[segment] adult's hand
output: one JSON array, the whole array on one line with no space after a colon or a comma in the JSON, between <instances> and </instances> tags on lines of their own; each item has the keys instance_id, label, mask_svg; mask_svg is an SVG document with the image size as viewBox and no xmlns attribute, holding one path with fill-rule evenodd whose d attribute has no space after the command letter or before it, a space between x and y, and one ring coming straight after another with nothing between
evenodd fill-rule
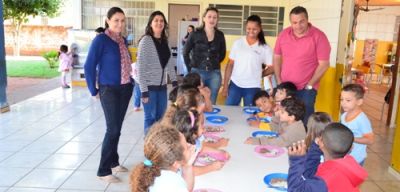
<instances>
[{"instance_id":1,"label":"adult's hand","mask_svg":"<svg viewBox=\"0 0 400 192\"><path fill-rule=\"evenodd\" d=\"M228 90L227 86L224 85L222 91L222 95L223 97L227 97L228 95Z\"/></svg>"},{"instance_id":2,"label":"adult's hand","mask_svg":"<svg viewBox=\"0 0 400 192\"><path fill-rule=\"evenodd\" d=\"M148 103L149 99L148 97L143 97L141 98L142 102L143 103Z\"/></svg>"}]
</instances>

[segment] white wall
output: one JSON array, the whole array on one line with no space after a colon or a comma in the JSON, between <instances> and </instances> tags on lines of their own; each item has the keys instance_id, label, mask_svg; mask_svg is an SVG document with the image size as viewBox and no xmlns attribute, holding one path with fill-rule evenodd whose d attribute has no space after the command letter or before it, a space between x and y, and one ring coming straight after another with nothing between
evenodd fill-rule
<instances>
[{"instance_id":1,"label":"white wall","mask_svg":"<svg viewBox=\"0 0 400 192\"><path fill-rule=\"evenodd\" d=\"M322 0L290 0L290 6L286 10L288 16L291 9L296 6L302 6L306 8L308 12L309 16L309 22L324 32L327 36L331 46L330 62L330 66L335 68L336 64L337 50L339 33L340 19L342 0L328 0L330 1Z\"/></svg>"},{"instance_id":2,"label":"white wall","mask_svg":"<svg viewBox=\"0 0 400 192\"><path fill-rule=\"evenodd\" d=\"M368 12L360 11L358 18L358 24L356 30L356 37L358 40L373 39L378 39L382 41L393 41L396 33L395 24L397 16L400 16L400 6L385 6L387 7L381 6L385 9L373 11ZM378 7L370 7L371 10Z\"/></svg>"}]
</instances>

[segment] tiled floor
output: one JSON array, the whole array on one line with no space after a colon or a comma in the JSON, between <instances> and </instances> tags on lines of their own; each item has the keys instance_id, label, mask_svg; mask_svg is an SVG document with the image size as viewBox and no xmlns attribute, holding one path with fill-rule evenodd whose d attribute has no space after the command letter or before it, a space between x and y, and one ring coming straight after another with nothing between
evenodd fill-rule
<instances>
[{"instance_id":1,"label":"tiled floor","mask_svg":"<svg viewBox=\"0 0 400 192\"><path fill-rule=\"evenodd\" d=\"M96 171L100 157L100 149L105 127L104 119L99 101L90 97L86 88L76 88L65 90L59 88L11 106L11 112L0 115L0 192L6 191L13 192L90 192L103 191L116 192L129 191L128 181L129 173L117 173L124 182L119 184L107 184L98 180L96 176ZM369 155L365 166L370 174L368 180L361 186L362 191L385 192L398 191L400 187L400 182L387 172L390 160L393 130L383 126L379 119L385 90L377 91L371 87L366 100L364 108L371 119L376 135L376 143L368 148ZM143 146L143 112L134 112L132 107L128 110L119 145L120 161L126 167L131 168L137 163L143 160L142 150ZM378 89L386 89L381 86L377 86Z\"/></svg>"}]
</instances>

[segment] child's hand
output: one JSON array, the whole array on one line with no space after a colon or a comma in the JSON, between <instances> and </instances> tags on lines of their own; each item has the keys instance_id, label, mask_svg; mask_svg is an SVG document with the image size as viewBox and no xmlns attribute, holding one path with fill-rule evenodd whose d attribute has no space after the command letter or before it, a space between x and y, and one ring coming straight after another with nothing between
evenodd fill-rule
<instances>
[{"instance_id":1,"label":"child's hand","mask_svg":"<svg viewBox=\"0 0 400 192\"><path fill-rule=\"evenodd\" d=\"M260 123L260 121L258 120L251 120L246 122L248 122L248 123L251 127L255 127L258 128Z\"/></svg>"},{"instance_id":2,"label":"child's hand","mask_svg":"<svg viewBox=\"0 0 400 192\"><path fill-rule=\"evenodd\" d=\"M216 161L210 164L210 166L212 171L216 171L221 169L224 165L224 162L218 161Z\"/></svg>"},{"instance_id":3,"label":"child's hand","mask_svg":"<svg viewBox=\"0 0 400 192\"><path fill-rule=\"evenodd\" d=\"M259 138L250 137L246 139L245 144L258 145L260 144L260 142Z\"/></svg>"},{"instance_id":4,"label":"child's hand","mask_svg":"<svg viewBox=\"0 0 400 192\"><path fill-rule=\"evenodd\" d=\"M201 95L205 98L210 98L211 96L211 92L209 88L204 86L203 87L199 87L199 91Z\"/></svg>"},{"instance_id":5,"label":"child's hand","mask_svg":"<svg viewBox=\"0 0 400 192\"><path fill-rule=\"evenodd\" d=\"M188 158L186 164L187 165L193 165L195 160L196 160L197 155L195 151L196 148L195 145L189 144L189 142L187 148L189 155L188 153Z\"/></svg>"},{"instance_id":6,"label":"child's hand","mask_svg":"<svg viewBox=\"0 0 400 192\"><path fill-rule=\"evenodd\" d=\"M227 161L228 160L230 159L230 154L226 151L224 150L220 150L220 154L221 152Z\"/></svg>"},{"instance_id":7,"label":"child's hand","mask_svg":"<svg viewBox=\"0 0 400 192\"><path fill-rule=\"evenodd\" d=\"M306 145L304 141L304 140L300 141L296 142L298 143L293 143L293 145L288 147L288 152L289 156L304 156L306 153L307 146Z\"/></svg>"},{"instance_id":8,"label":"child's hand","mask_svg":"<svg viewBox=\"0 0 400 192\"><path fill-rule=\"evenodd\" d=\"M226 138L222 138L219 140L218 141L216 144L220 147L226 147L228 145L229 141L230 140Z\"/></svg>"}]
</instances>

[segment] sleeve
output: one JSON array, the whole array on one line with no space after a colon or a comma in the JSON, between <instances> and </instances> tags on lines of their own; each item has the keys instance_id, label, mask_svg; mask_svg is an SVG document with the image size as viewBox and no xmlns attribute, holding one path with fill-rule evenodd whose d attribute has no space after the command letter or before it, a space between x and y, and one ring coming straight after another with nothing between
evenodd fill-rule
<instances>
[{"instance_id":1,"label":"sleeve","mask_svg":"<svg viewBox=\"0 0 400 192\"><path fill-rule=\"evenodd\" d=\"M282 52L280 44L281 40L282 33L283 31L278 35L278 37L276 41L274 50L274 54L278 55L282 55Z\"/></svg>"},{"instance_id":2,"label":"sleeve","mask_svg":"<svg viewBox=\"0 0 400 192\"><path fill-rule=\"evenodd\" d=\"M226 53L226 44L225 37L223 33L223 32L220 31L221 35L221 43L220 48L221 46L220 51L220 59L219 63L220 63L225 59Z\"/></svg>"},{"instance_id":3,"label":"sleeve","mask_svg":"<svg viewBox=\"0 0 400 192\"><path fill-rule=\"evenodd\" d=\"M328 60L329 62L330 57L330 53L331 49L329 41L325 34L323 32L319 32L322 33L319 36L318 40L316 42L316 46L317 56L318 60Z\"/></svg>"},{"instance_id":4,"label":"sleeve","mask_svg":"<svg viewBox=\"0 0 400 192\"><path fill-rule=\"evenodd\" d=\"M196 33L194 32L190 34L185 44L183 51L183 55L185 64L189 72L190 72L191 66L191 62L190 53L192 50L194 46L194 41Z\"/></svg>"},{"instance_id":5,"label":"sleeve","mask_svg":"<svg viewBox=\"0 0 400 192\"><path fill-rule=\"evenodd\" d=\"M146 66L147 62L146 57L146 53L149 53L153 50L150 50L148 44L151 42L147 42L151 39L147 36L144 36L140 41L139 43L137 55L137 61L136 65L137 71L137 80L138 80L141 92L142 98L148 97L149 95L148 91L148 87L146 79Z\"/></svg>"},{"instance_id":6,"label":"sleeve","mask_svg":"<svg viewBox=\"0 0 400 192\"><path fill-rule=\"evenodd\" d=\"M266 50L264 54L265 54L264 63L265 64L269 66L272 66L273 62L273 57L272 50L267 44L266 46Z\"/></svg>"},{"instance_id":7,"label":"sleeve","mask_svg":"<svg viewBox=\"0 0 400 192\"><path fill-rule=\"evenodd\" d=\"M98 91L96 87L96 83L97 79L96 80L97 73L96 68L101 58L101 55L103 51L104 44L101 38L103 36L99 35L92 41L84 66L84 69L85 79L89 90L92 96L93 96L97 95Z\"/></svg>"},{"instance_id":8,"label":"sleeve","mask_svg":"<svg viewBox=\"0 0 400 192\"><path fill-rule=\"evenodd\" d=\"M176 87L178 85L177 80L175 68L175 65L172 58L173 58L172 53L171 54L170 59L169 59L167 68L168 72L168 74L172 82L173 87Z\"/></svg>"},{"instance_id":9,"label":"sleeve","mask_svg":"<svg viewBox=\"0 0 400 192\"><path fill-rule=\"evenodd\" d=\"M235 56L237 56L238 42L240 40L236 40L233 44L231 50L230 49L229 59L233 60L234 61L236 60Z\"/></svg>"},{"instance_id":10,"label":"sleeve","mask_svg":"<svg viewBox=\"0 0 400 192\"><path fill-rule=\"evenodd\" d=\"M260 141L261 145L272 145L281 147L285 147L289 145L287 142L287 140L286 140L281 136L279 136L274 138L264 137L260 137Z\"/></svg>"},{"instance_id":11,"label":"sleeve","mask_svg":"<svg viewBox=\"0 0 400 192\"><path fill-rule=\"evenodd\" d=\"M372 127L370 122L367 116L364 113L362 120L361 118L359 122L358 120L359 127L362 135L372 133Z\"/></svg>"},{"instance_id":12,"label":"sleeve","mask_svg":"<svg viewBox=\"0 0 400 192\"><path fill-rule=\"evenodd\" d=\"M318 145L314 142L312 142L312 143L309 150L306 155L305 165L304 174L303 172L304 177L308 178L312 178L315 174L317 171L318 165L320 164L321 158L320 158L322 154L323 154Z\"/></svg>"},{"instance_id":13,"label":"sleeve","mask_svg":"<svg viewBox=\"0 0 400 192\"><path fill-rule=\"evenodd\" d=\"M305 168L304 165L306 159L304 156L300 157L291 156L290 158L289 156L289 161L290 165L288 173L288 192L328 192L327 187L325 182L320 178L316 176L313 176L309 178L304 177L303 173Z\"/></svg>"}]
</instances>

